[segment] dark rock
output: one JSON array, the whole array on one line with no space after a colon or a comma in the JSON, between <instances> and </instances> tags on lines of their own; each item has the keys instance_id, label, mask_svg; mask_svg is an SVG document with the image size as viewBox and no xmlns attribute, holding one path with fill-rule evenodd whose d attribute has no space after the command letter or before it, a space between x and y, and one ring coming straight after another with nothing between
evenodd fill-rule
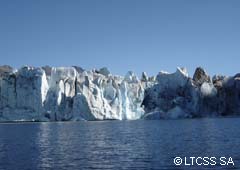
<instances>
[{"instance_id":1,"label":"dark rock","mask_svg":"<svg viewBox=\"0 0 240 170\"><path fill-rule=\"evenodd\" d=\"M205 82L211 83L209 82L211 82L211 78L210 77L203 68L199 67L197 68L196 68L193 78L194 81L196 85L200 86Z\"/></svg>"}]
</instances>

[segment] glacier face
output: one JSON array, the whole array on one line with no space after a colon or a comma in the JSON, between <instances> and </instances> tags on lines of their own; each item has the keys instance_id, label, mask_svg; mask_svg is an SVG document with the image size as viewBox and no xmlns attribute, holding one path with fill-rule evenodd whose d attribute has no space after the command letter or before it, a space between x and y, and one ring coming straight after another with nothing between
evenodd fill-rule
<instances>
[{"instance_id":1,"label":"glacier face","mask_svg":"<svg viewBox=\"0 0 240 170\"><path fill-rule=\"evenodd\" d=\"M111 75L107 68L103 68L99 70L86 71L78 67L53 67L35 68L25 66L18 70L8 69L10 70L2 69L0 79L0 120L5 121L52 121L75 120L105 120L109 119L124 120L129 120L140 119L145 113L141 105L144 97L144 91L145 87L150 85L152 81L140 81L133 72L128 72L125 77Z\"/></svg>"},{"instance_id":2,"label":"glacier face","mask_svg":"<svg viewBox=\"0 0 240 170\"><path fill-rule=\"evenodd\" d=\"M120 76L112 75L106 67L99 70L95 69L88 71L76 66L70 67L51 67L47 66L39 68L24 66L18 70L14 69L9 66L0 66L0 121L46 121L85 120L133 120L142 118L147 119L186 118L212 116L240 115L240 74L230 77L218 75L211 78L202 67L197 68L192 79L188 74L186 68L177 68L176 73L169 73L161 71L156 77L148 77L144 71L140 80L133 72L129 71L124 77Z\"/></svg>"},{"instance_id":3,"label":"glacier face","mask_svg":"<svg viewBox=\"0 0 240 170\"><path fill-rule=\"evenodd\" d=\"M204 69L198 67L195 72L193 78L190 78L184 68L177 68L176 72L171 74L164 72L160 72L157 76L157 83L151 87L146 89L144 98L143 103L145 109L145 113L144 118L147 119L178 118L206 117L213 116L225 116L240 115L240 74L236 74L235 76L231 77L216 75L211 79Z\"/></svg>"},{"instance_id":4,"label":"glacier face","mask_svg":"<svg viewBox=\"0 0 240 170\"><path fill-rule=\"evenodd\" d=\"M144 117L147 119L154 117L156 117L152 114L157 114L157 117L162 118L174 118L187 117L191 117L193 113L197 112L198 103L199 99L199 95L198 93L199 89L195 86L193 80L189 77L187 72L185 68L177 68L176 72L174 73L161 72L156 76L157 83L150 87L145 90L145 96L143 102L144 107L147 114Z\"/></svg>"},{"instance_id":5,"label":"glacier face","mask_svg":"<svg viewBox=\"0 0 240 170\"><path fill-rule=\"evenodd\" d=\"M74 98L74 107L73 112L74 118L81 118L81 115L83 115L84 119L91 120L116 119L121 120L128 119L132 120L135 119L139 119L144 113L144 109L140 106L144 96L144 88L145 84L137 79L137 78L133 73L131 74L128 73L124 78L119 76L114 76L110 74L104 74L93 71L86 71L81 74L79 74L76 80L76 84L77 92Z\"/></svg>"}]
</instances>

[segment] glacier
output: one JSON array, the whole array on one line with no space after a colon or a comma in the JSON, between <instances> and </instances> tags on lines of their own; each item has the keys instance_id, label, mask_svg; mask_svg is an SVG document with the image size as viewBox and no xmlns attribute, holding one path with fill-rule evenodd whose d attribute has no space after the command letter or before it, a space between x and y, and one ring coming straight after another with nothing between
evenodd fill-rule
<instances>
[{"instance_id":1,"label":"glacier","mask_svg":"<svg viewBox=\"0 0 240 170\"><path fill-rule=\"evenodd\" d=\"M189 76L186 68L177 67L176 73L169 73L165 71L160 71L158 75L149 77L144 71L140 79L131 71L127 72L125 76L112 75L110 71L105 67L99 69L85 70L78 66L66 67L52 67L48 66L40 67L36 67L24 66L19 69L15 69L9 66L0 66L0 121L70 121L93 120L125 120L148 119L171 119L218 116L233 116L240 115L240 74L229 76L216 75L211 78L204 69L200 67L196 68L193 78Z\"/></svg>"}]
</instances>

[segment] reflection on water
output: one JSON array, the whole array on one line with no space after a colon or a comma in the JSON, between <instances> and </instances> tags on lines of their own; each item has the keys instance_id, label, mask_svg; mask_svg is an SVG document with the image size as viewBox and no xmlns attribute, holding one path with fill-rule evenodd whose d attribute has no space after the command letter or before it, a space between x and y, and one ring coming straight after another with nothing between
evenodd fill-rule
<instances>
[{"instance_id":1,"label":"reflection on water","mask_svg":"<svg viewBox=\"0 0 240 170\"><path fill-rule=\"evenodd\" d=\"M143 169L187 169L183 166L177 167L173 164L173 158L177 156L183 157L186 156L232 156L237 169L240 165L239 158L240 136L239 119L234 119L207 119L185 120L142 121L115 121L93 122L76 122L54 123L34 123L12 124L0 124L0 169L8 170L17 169L55 169L59 170L80 169L134 169L138 170ZM225 169L234 167L216 167L216 169ZM200 169L207 168L202 166Z\"/></svg>"},{"instance_id":2,"label":"reflection on water","mask_svg":"<svg viewBox=\"0 0 240 170\"><path fill-rule=\"evenodd\" d=\"M35 142L37 147L38 148L40 152L39 153L38 161L36 166L39 168L52 168L53 164L53 159L51 155L51 150L52 148L48 146L51 146L50 141L50 137L51 133L50 124L48 123L42 123L40 124L39 125L39 131Z\"/></svg>"}]
</instances>

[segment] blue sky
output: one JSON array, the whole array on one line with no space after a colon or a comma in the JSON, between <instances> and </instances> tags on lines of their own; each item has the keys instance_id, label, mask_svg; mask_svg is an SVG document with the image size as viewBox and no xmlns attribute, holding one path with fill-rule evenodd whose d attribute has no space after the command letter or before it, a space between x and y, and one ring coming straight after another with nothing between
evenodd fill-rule
<instances>
[{"instance_id":1,"label":"blue sky","mask_svg":"<svg viewBox=\"0 0 240 170\"><path fill-rule=\"evenodd\" d=\"M202 66L212 75L217 73L221 73L225 75L232 75L240 71L240 1L236 0L124 0L7 0L0 0L0 65L8 64L18 68L23 65L41 66L45 65L58 66L64 66L79 65L86 69L97 68L106 66L115 74L124 75L128 70L132 70L138 74L145 70L149 75L154 75L163 70L174 72L177 66L186 66L191 76L197 66Z\"/></svg>"}]
</instances>

